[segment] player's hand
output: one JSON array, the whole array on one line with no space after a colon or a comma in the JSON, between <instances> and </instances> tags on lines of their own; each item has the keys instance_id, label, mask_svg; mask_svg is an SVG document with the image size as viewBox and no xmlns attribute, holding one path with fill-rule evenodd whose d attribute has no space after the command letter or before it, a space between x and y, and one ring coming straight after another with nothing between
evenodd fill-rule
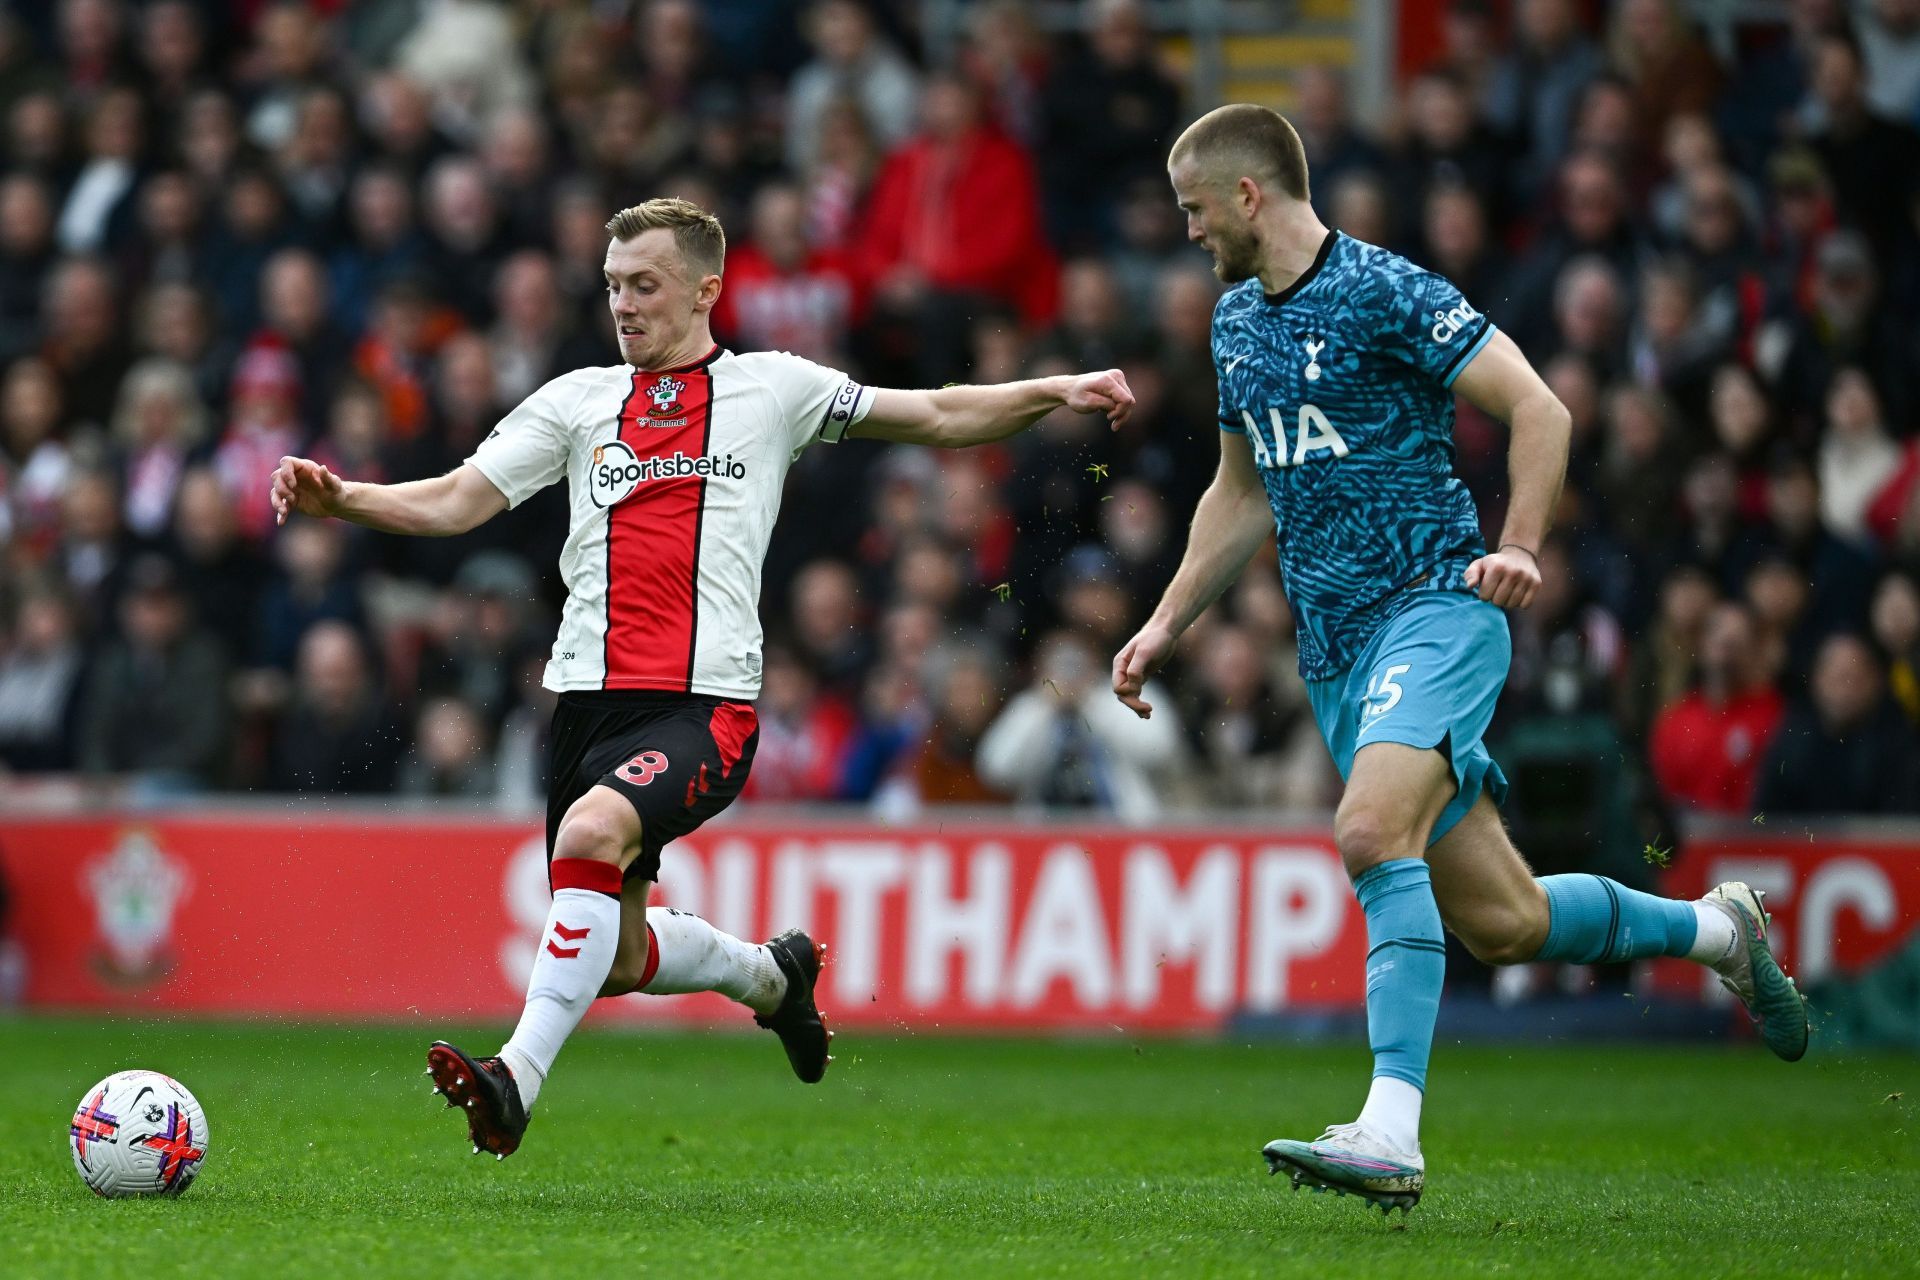
<instances>
[{"instance_id":1,"label":"player's hand","mask_svg":"<svg viewBox=\"0 0 1920 1280\"><path fill-rule=\"evenodd\" d=\"M1118 699L1142 719L1150 718L1153 708L1141 696L1145 681L1160 669L1172 654L1177 638L1167 627L1150 622L1131 639L1115 657L1112 672L1112 688Z\"/></svg>"},{"instance_id":2,"label":"player's hand","mask_svg":"<svg viewBox=\"0 0 1920 1280\"><path fill-rule=\"evenodd\" d=\"M284 525L287 516L294 512L317 517L329 517L337 515L344 497L344 482L323 465L307 459L283 456L271 477L271 501L275 512L277 525Z\"/></svg>"},{"instance_id":3,"label":"player's hand","mask_svg":"<svg viewBox=\"0 0 1920 1280\"><path fill-rule=\"evenodd\" d=\"M1524 548L1509 544L1473 562L1465 571L1464 580L1467 586L1476 590L1481 599L1504 609L1523 609L1530 605L1541 584L1541 575L1537 558Z\"/></svg>"},{"instance_id":4,"label":"player's hand","mask_svg":"<svg viewBox=\"0 0 1920 1280\"><path fill-rule=\"evenodd\" d=\"M1065 397L1066 406L1081 413L1103 412L1113 428L1118 429L1131 413L1136 400L1119 368L1095 373L1077 375L1071 378Z\"/></svg>"}]
</instances>

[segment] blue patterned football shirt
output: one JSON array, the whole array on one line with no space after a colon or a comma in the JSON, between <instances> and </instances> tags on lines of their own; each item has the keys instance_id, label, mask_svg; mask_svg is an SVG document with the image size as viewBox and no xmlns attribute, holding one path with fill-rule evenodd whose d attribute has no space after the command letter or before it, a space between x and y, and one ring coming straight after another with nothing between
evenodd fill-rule
<instances>
[{"instance_id":1,"label":"blue patterned football shirt","mask_svg":"<svg viewBox=\"0 0 1920 1280\"><path fill-rule=\"evenodd\" d=\"M1466 590L1461 573L1486 551L1472 497L1454 473L1452 382L1495 331L1449 281L1395 254L1332 231L1309 270L1284 292L1269 296L1255 277L1226 292L1215 309L1212 332L1222 430L1247 434L1274 515L1285 588L1297 619L1301 675L1309 681L1331 677L1351 665L1379 625L1415 590Z\"/></svg>"}]
</instances>

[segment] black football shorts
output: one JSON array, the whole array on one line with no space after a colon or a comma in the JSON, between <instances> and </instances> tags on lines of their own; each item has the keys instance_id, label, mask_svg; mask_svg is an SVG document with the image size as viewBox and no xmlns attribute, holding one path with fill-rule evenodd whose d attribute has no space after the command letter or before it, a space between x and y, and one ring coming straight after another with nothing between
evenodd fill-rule
<instances>
[{"instance_id":1,"label":"black football shorts","mask_svg":"<svg viewBox=\"0 0 1920 1280\"><path fill-rule=\"evenodd\" d=\"M730 804L744 786L758 742L758 725L753 704L697 695L647 691L584 691L560 693L550 731L547 848L550 861L561 821L572 804L596 784L617 790L633 805L642 823L642 852L625 871L626 879L658 880L662 848L672 840L691 833Z\"/></svg>"}]
</instances>

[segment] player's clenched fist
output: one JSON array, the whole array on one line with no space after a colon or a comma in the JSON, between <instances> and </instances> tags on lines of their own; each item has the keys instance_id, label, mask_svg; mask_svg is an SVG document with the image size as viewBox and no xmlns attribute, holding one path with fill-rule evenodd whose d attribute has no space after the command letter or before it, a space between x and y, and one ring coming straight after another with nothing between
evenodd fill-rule
<instances>
[{"instance_id":1,"label":"player's clenched fist","mask_svg":"<svg viewBox=\"0 0 1920 1280\"><path fill-rule=\"evenodd\" d=\"M1110 369L1101 372L1079 375L1073 378L1064 401L1069 408L1082 413L1103 412L1112 426L1116 428L1125 423L1136 401L1120 369Z\"/></svg>"},{"instance_id":2,"label":"player's clenched fist","mask_svg":"<svg viewBox=\"0 0 1920 1280\"><path fill-rule=\"evenodd\" d=\"M1504 609L1525 608L1530 605L1541 583L1541 575L1537 558L1527 549L1516 544L1508 544L1470 564L1464 574L1465 585L1476 590L1481 599Z\"/></svg>"},{"instance_id":3,"label":"player's clenched fist","mask_svg":"<svg viewBox=\"0 0 1920 1280\"><path fill-rule=\"evenodd\" d=\"M1146 681L1164 665L1174 648L1175 638L1170 630L1150 622L1128 642L1114 659L1112 677L1113 690L1120 701L1143 719L1150 718L1152 707L1141 696Z\"/></svg>"},{"instance_id":4,"label":"player's clenched fist","mask_svg":"<svg viewBox=\"0 0 1920 1280\"><path fill-rule=\"evenodd\" d=\"M327 517L336 515L344 495L344 482L323 465L307 459L283 456L271 479L271 500L276 516L276 524L283 525L288 515L294 511L310 516Z\"/></svg>"}]
</instances>

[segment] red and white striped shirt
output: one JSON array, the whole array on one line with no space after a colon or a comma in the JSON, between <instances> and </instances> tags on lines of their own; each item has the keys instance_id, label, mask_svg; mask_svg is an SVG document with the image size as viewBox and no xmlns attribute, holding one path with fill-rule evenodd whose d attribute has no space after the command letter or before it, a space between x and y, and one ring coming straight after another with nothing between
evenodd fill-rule
<instances>
[{"instance_id":1,"label":"red and white striped shirt","mask_svg":"<svg viewBox=\"0 0 1920 1280\"><path fill-rule=\"evenodd\" d=\"M835 442L871 408L872 392L842 373L784 352L735 354L716 348L693 365L648 372L627 365L577 370L545 384L502 420L468 460L515 505L564 476L570 486L571 526L559 563L570 595L543 683L552 690L621 689L665 690L751 701L760 689L762 635L758 614L762 570L788 469L811 442Z\"/></svg>"}]
</instances>

